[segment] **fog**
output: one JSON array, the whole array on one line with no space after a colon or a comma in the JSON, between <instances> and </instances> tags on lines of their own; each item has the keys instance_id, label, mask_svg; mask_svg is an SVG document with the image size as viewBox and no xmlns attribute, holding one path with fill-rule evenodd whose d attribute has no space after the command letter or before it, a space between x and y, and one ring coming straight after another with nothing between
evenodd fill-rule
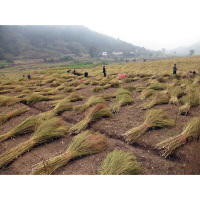
<instances>
[{"instance_id":1,"label":"fog","mask_svg":"<svg viewBox=\"0 0 200 200\"><path fill-rule=\"evenodd\" d=\"M3 9L1 10L0 17L0 24L22 24L59 25L83 25L93 30L131 43L140 46L150 49L158 50L162 48L171 49L181 46L186 46L194 43L200 41L200 27L199 18L200 20L199 4L197 0L170 0L166 1L158 0L119 0L121 1L113 0L103 0L99 1L93 0L75 0L71 1L57 0L46 1L30 0L28 5L26 1L22 0L14 1L7 0L1 4Z\"/></svg>"}]
</instances>

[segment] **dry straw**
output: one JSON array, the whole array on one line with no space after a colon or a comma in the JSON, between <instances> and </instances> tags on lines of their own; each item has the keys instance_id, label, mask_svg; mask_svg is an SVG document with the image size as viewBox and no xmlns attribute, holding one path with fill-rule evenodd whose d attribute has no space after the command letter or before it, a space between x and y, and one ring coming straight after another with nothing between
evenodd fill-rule
<instances>
[{"instance_id":1,"label":"dry straw","mask_svg":"<svg viewBox=\"0 0 200 200\"><path fill-rule=\"evenodd\" d=\"M146 114L146 118L144 122L144 123L137 127L135 127L131 129L124 134L125 140L130 144L134 143L137 139L141 137L147 130L154 128L162 128L168 126L175 126L175 121L168 116L162 109L150 109Z\"/></svg>"},{"instance_id":2,"label":"dry straw","mask_svg":"<svg viewBox=\"0 0 200 200\"><path fill-rule=\"evenodd\" d=\"M21 108L16 110L15 110L6 114L0 114L0 125L1 125L12 118L19 116L28 111L30 109L25 108Z\"/></svg>"},{"instance_id":3,"label":"dry straw","mask_svg":"<svg viewBox=\"0 0 200 200\"><path fill-rule=\"evenodd\" d=\"M60 100L53 110L51 111L53 112L58 115L59 115L65 111L69 111L73 110L73 107L71 102L70 104L70 100L67 98Z\"/></svg>"},{"instance_id":4,"label":"dry straw","mask_svg":"<svg viewBox=\"0 0 200 200\"><path fill-rule=\"evenodd\" d=\"M179 103L179 102L178 98L182 96L184 93L183 89L179 86L177 86L171 90L170 91L171 98L170 99L169 103L172 104L178 105Z\"/></svg>"},{"instance_id":5,"label":"dry straw","mask_svg":"<svg viewBox=\"0 0 200 200\"><path fill-rule=\"evenodd\" d=\"M187 115L188 111L189 113L190 108L195 106L199 105L200 98L199 97L199 93L198 95L197 91L189 90L188 95L182 98L182 102L185 104L179 108L179 114L186 115Z\"/></svg>"},{"instance_id":6,"label":"dry straw","mask_svg":"<svg viewBox=\"0 0 200 200\"><path fill-rule=\"evenodd\" d=\"M36 145L51 141L53 139L62 137L67 133L68 129L68 127L62 125L63 122L62 122L60 118L56 117L43 121L38 127L31 138L28 141L21 143L18 145L8 150L4 153L0 155L0 168L3 168L21 155L28 151Z\"/></svg>"},{"instance_id":7,"label":"dry straw","mask_svg":"<svg viewBox=\"0 0 200 200\"><path fill-rule=\"evenodd\" d=\"M169 96L167 92L158 92L160 93L156 93L155 96L151 102L149 103L144 104L140 106L141 110L142 108L143 110L152 108L154 105L166 104L169 103Z\"/></svg>"},{"instance_id":8,"label":"dry straw","mask_svg":"<svg viewBox=\"0 0 200 200\"><path fill-rule=\"evenodd\" d=\"M192 140L197 139L200 135L200 117L195 117L191 119L184 128L182 132L182 133L179 134L175 136L169 138L163 141L156 145L157 148L160 149L161 149L161 153L165 158L172 154L174 151L175 150L181 146L186 144L187 140Z\"/></svg>"},{"instance_id":9,"label":"dry straw","mask_svg":"<svg viewBox=\"0 0 200 200\"><path fill-rule=\"evenodd\" d=\"M99 170L100 175L136 175L141 173L141 167L140 163L137 162L135 157L133 154L122 151L123 150L117 151L115 150L107 155L107 156L103 162Z\"/></svg>"},{"instance_id":10,"label":"dry straw","mask_svg":"<svg viewBox=\"0 0 200 200\"><path fill-rule=\"evenodd\" d=\"M64 153L52 158L51 158L45 162L41 162L37 164L35 168L32 172L31 174L40 175L48 174L52 174L54 172L59 168L62 167L67 164L70 160L87 155L94 154L103 151L106 147L106 137L103 135L99 133L89 130L81 133L73 138L73 140L67 149Z\"/></svg>"},{"instance_id":11,"label":"dry straw","mask_svg":"<svg viewBox=\"0 0 200 200\"><path fill-rule=\"evenodd\" d=\"M152 89L147 88L145 89L141 92L141 94L138 98L137 97L138 101L142 101L151 96L155 94L156 92L156 91Z\"/></svg>"},{"instance_id":12,"label":"dry straw","mask_svg":"<svg viewBox=\"0 0 200 200\"><path fill-rule=\"evenodd\" d=\"M79 122L72 127L71 128L69 132L71 133L69 134L77 134L81 132L83 130L87 128L88 124L90 124L95 121L104 117L112 117L113 115L110 110L105 107L105 105L101 104L97 104L87 110L85 119Z\"/></svg>"}]
</instances>

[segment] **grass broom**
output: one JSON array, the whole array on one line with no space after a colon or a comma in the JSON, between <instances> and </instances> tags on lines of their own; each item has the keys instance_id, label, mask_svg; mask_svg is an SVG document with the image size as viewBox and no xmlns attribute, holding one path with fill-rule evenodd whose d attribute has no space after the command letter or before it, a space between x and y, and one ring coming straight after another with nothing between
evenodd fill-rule
<instances>
[{"instance_id":1,"label":"grass broom","mask_svg":"<svg viewBox=\"0 0 200 200\"><path fill-rule=\"evenodd\" d=\"M33 135L29 140L18 145L8 150L4 153L0 155L0 168L3 168L21 155L28 151L35 146L49 141L55 138L63 137L68 130L68 127L64 126L62 126L62 122L60 118L56 117L47 120L40 124L36 130Z\"/></svg>"},{"instance_id":2,"label":"grass broom","mask_svg":"<svg viewBox=\"0 0 200 200\"><path fill-rule=\"evenodd\" d=\"M107 156L103 162L99 170L100 175L136 175L141 173L141 167L140 163L137 162L134 155L130 153L127 153L123 151L122 150L118 151L115 150L107 155Z\"/></svg>"},{"instance_id":3,"label":"grass broom","mask_svg":"<svg viewBox=\"0 0 200 200\"><path fill-rule=\"evenodd\" d=\"M99 133L94 132L90 130L86 131L85 131L74 137L72 142L64 153L50 159L45 162L47 163L41 162L37 164L35 169L33 170L31 174L36 175L52 174L54 172L59 168L64 166L65 165L71 160L75 158L83 156L97 153L103 151L106 147L106 137L103 135Z\"/></svg>"},{"instance_id":4,"label":"grass broom","mask_svg":"<svg viewBox=\"0 0 200 200\"><path fill-rule=\"evenodd\" d=\"M79 133L86 128L87 128L88 124L90 124L95 121L104 117L112 117L113 115L110 110L105 107L105 105L101 104L97 104L87 110L85 119L79 122L72 127L71 128L69 132L71 133L69 134L75 134L73 133L77 134Z\"/></svg>"},{"instance_id":5,"label":"grass broom","mask_svg":"<svg viewBox=\"0 0 200 200\"><path fill-rule=\"evenodd\" d=\"M168 126L175 126L175 121L168 116L162 109L150 109L146 114L146 118L144 122L144 123L137 127L135 127L131 129L124 134L125 140L130 144L134 143L136 140L148 130L154 128L162 128Z\"/></svg>"},{"instance_id":6,"label":"grass broom","mask_svg":"<svg viewBox=\"0 0 200 200\"><path fill-rule=\"evenodd\" d=\"M25 108L21 108L17 110L14 110L14 111L7 114L0 114L0 125L1 125L12 118L19 116L28 111L30 109Z\"/></svg>"},{"instance_id":7,"label":"grass broom","mask_svg":"<svg viewBox=\"0 0 200 200\"><path fill-rule=\"evenodd\" d=\"M169 138L163 141L156 145L157 148L161 150L161 153L165 158L172 154L174 151L175 150L181 146L186 144L187 140L197 138L200 134L200 117L195 117L191 119L184 128L182 132L182 133L179 134L175 136Z\"/></svg>"}]
</instances>

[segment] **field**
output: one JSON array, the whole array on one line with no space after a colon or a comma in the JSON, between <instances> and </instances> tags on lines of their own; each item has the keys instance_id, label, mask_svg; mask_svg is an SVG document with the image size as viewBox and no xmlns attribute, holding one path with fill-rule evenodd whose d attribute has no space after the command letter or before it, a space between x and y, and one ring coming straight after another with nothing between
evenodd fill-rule
<instances>
[{"instance_id":1,"label":"field","mask_svg":"<svg viewBox=\"0 0 200 200\"><path fill-rule=\"evenodd\" d=\"M132 156L131 161L136 170L132 172L124 172L124 174L162 175L179 174L200 174L200 157L199 153L200 147L199 139L200 131L199 115L200 109L199 105L200 71L200 56L142 62L134 62L106 65L107 78L103 78L102 65L86 68L80 64L81 68L77 70L78 75L66 72L74 66L66 67L59 67L40 69L40 62L33 66L37 69L30 71L22 71L15 73L13 68L5 73L5 69L0 70L0 137L0 174L33 174L39 163L44 166L46 174L56 174L60 175L67 174L85 175L110 174L103 169L102 164L107 156L116 151L120 152L125 164L127 161L124 151ZM94 143L90 150L81 149L81 144L68 150L70 146L81 134L91 134L89 142ZM60 155L66 155L64 164L50 173L51 158ZM31 121L34 125L23 131L14 134L13 129L32 116L36 117ZM170 152L165 153L168 149L160 143L173 136L172 140L179 139L178 146ZM17 149L11 150L16 146L30 142L26 149L17 155ZM147 118L149 113L156 109L165 114ZM172 75L172 69L175 62L178 68L177 75ZM111 174L123 174L122 171L115 169ZM108 164L115 163L116 153ZM89 77L84 77L85 70L89 73ZM31 74L31 79L27 79L27 74ZM77 155L73 152L79 147ZM13 157L7 162L8 156ZM117 75L124 74L125 78ZM195 75L189 71L196 71ZM83 132L90 129L89 133ZM39 140L37 135L42 135ZM193 125L192 119L196 120ZM110 168L115 168L113 164Z\"/></svg>"}]
</instances>

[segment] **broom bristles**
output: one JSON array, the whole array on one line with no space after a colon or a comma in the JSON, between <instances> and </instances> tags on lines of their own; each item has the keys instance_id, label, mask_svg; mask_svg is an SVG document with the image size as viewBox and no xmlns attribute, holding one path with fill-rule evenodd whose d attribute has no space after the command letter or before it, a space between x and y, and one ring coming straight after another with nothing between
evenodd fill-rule
<instances>
[{"instance_id":1,"label":"broom bristles","mask_svg":"<svg viewBox=\"0 0 200 200\"><path fill-rule=\"evenodd\" d=\"M107 156L103 162L99 170L100 175L133 175L140 174L141 172L141 165L136 161L135 156L130 153L127 153L123 151L122 150L118 151L115 150L107 155Z\"/></svg>"},{"instance_id":2,"label":"broom bristles","mask_svg":"<svg viewBox=\"0 0 200 200\"><path fill-rule=\"evenodd\" d=\"M106 147L106 140L105 136L95 132L91 131L84 131L84 132L74 137L73 141L72 142L69 146L65 153L62 154L52 158L45 162L41 162L37 164L35 169L33 170L31 174L51 174L59 168L67 164L69 160L86 155L97 153L104 150Z\"/></svg>"}]
</instances>

